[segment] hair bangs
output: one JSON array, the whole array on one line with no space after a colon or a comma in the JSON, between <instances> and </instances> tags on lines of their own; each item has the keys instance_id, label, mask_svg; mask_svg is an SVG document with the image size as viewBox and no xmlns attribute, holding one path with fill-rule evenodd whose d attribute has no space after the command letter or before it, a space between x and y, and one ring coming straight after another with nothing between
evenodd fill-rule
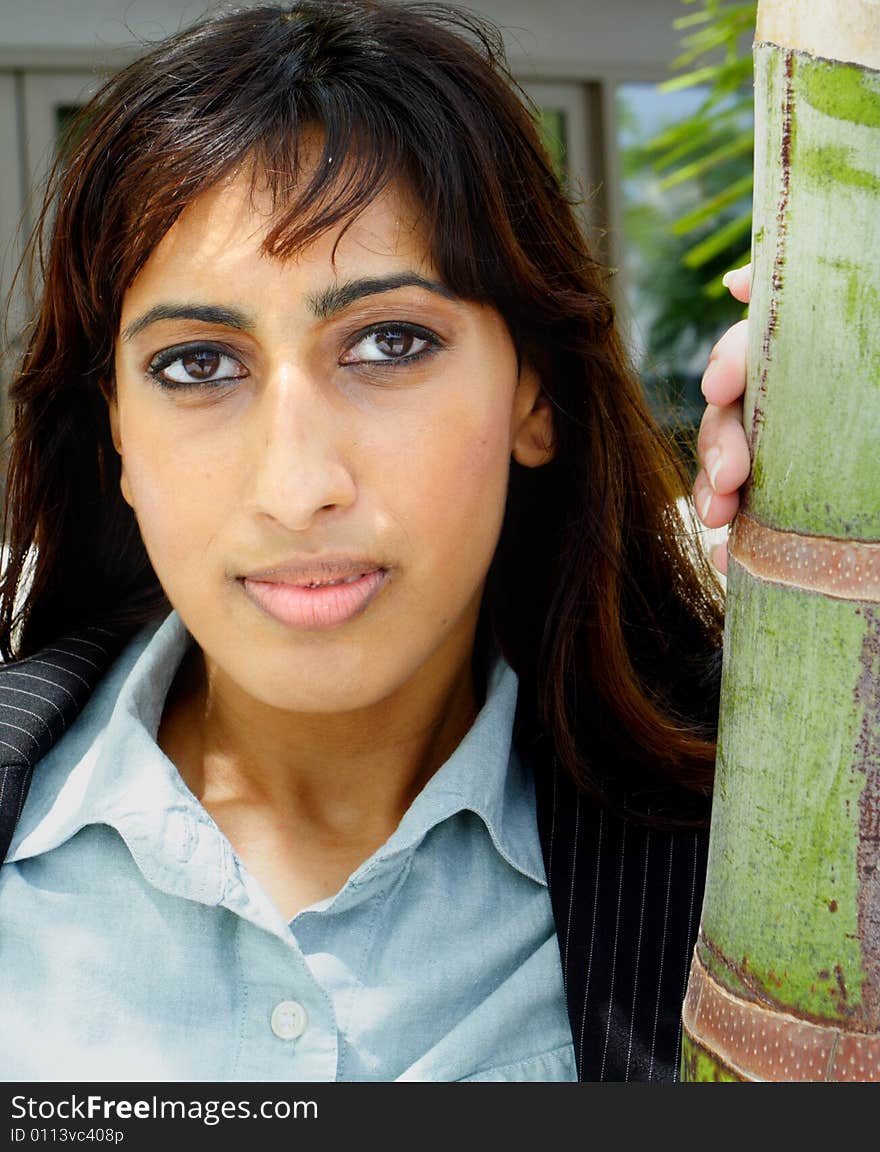
<instances>
[{"instance_id":1,"label":"hair bangs","mask_svg":"<svg viewBox=\"0 0 880 1152\"><path fill-rule=\"evenodd\" d=\"M74 151L59 176L56 200L67 202L67 219L83 238L76 248L80 260L65 259L84 334L93 353L91 372L106 378L123 294L182 211L207 190L250 165L255 188L268 189L278 215L263 244L268 255L289 259L329 229L349 226L363 209L392 182L414 202L427 247L442 278L461 296L495 304L510 321L523 285L511 292L511 276L518 280L519 240L498 222L524 216L526 205L508 206L496 170L505 139L488 109L501 98L510 103L513 116L525 116L499 77L480 75L498 91L461 84L454 71L473 62L453 62L453 49L460 55L465 44L439 23L434 29L436 62L398 51L392 61L388 48L350 28L346 37L320 5L305 4L285 16L257 8L218 28L210 24L162 46L110 81L87 110L86 146ZM480 40L479 26L468 22L468 33ZM407 28L394 25L395 36L405 41ZM223 34L223 53L210 40Z\"/></svg>"}]
</instances>

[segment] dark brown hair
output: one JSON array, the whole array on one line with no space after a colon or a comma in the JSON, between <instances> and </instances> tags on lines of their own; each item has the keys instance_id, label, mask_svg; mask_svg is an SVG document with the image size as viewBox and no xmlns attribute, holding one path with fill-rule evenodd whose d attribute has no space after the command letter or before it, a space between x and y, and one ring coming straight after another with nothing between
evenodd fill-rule
<instances>
[{"instance_id":1,"label":"dark brown hair","mask_svg":"<svg viewBox=\"0 0 880 1152\"><path fill-rule=\"evenodd\" d=\"M554 406L556 458L542 469L512 466L507 513L484 599L480 635L492 634L521 679L520 725L548 733L559 761L584 787L608 802L663 819L704 819L714 763L721 621L719 587L679 509L689 481L674 447L656 426L621 345L603 278L541 144L531 114L508 74L498 33L474 17L447 7L354 0L304 0L289 7L260 7L210 18L157 46L112 78L82 114L79 139L56 169L43 214L42 300L11 395L14 423L6 498L7 563L0 588L0 647L5 658L27 654L87 621L131 628L168 610L130 509L119 493L119 461L110 439L106 405L123 293L184 207L222 176L247 163L270 180L278 215L265 250L283 259L334 225L349 223L388 180L403 178L421 206L435 265L454 292L498 308L522 353L539 368L544 392ZM323 156L304 185L297 183L304 126L323 133Z\"/></svg>"}]
</instances>

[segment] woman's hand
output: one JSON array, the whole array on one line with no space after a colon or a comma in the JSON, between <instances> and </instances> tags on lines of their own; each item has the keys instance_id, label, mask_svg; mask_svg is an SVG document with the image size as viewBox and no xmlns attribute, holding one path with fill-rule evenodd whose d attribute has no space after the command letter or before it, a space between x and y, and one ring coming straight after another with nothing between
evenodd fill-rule
<instances>
[{"instance_id":1,"label":"woman's hand","mask_svg":"<svg viewBox=\"0 0 880 1152\"><path fill-rule=\"evenodd\" d=\"M701 521L709 528L716 529L729 524L737 512L740 500L739 491L750 472L750 456L742 419L742 398L746 383L747 321L743 320L731 327L713 347L701 386L708 405L701 422L698 440L698 454L701 466L693 486L694 503ZM750 295L751 264L725 275L724 283L737 300L747 303ZM721 573L726 573L727 563L726 544L721 543L712 550L712 560Z\"/></svg>"}]
</instances>

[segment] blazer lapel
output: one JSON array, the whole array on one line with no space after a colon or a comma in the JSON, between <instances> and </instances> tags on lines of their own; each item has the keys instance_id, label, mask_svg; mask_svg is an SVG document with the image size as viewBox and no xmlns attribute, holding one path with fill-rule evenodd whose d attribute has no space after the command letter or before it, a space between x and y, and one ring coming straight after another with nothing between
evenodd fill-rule
<instances>
[{"instance_id":1,"label":"blazer lapel","mask_svg":"<svg viewBox=\"0 0 880 1152\"><path fill-rule=\"evenodd\" d=\"M27 796L34 767L75 719L128 636L127 632L116 633L95 627L88 627L24 659L0 666L0 863L5 858Z\"/></svg>"},{"instance_id":2,"label":"blazer lapel","mask_svg":"<svg viewBox=\"0 0 880 1152\"><path fill-rule=\"evenodd\" d=\"M709 831L661 831L634 824L594 805L579 792L550 755L548 764L533 758L539 829L560 951L566 996L579 1078L588 1081L676 1081L679 1077L682 1005L701 911Z\"/></svg>"}]
</instances>

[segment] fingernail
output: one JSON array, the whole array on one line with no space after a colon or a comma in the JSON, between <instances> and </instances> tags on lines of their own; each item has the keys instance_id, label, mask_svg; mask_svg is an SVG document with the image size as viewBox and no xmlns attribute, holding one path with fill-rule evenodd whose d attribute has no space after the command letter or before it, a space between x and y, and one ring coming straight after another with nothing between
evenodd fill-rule
<instances>
[{"instance_id":1,"label":"fingernail","mask_svg":"<svg viewBox=\"0 0 880 1152\"><path fill-rule=\"evenodd\" d=\"M698 504L698 511L701 518L704 522L708 514L712 499L713 494L711 490L708 490L700 496Z\"/></svg>"},{"instance_id":2,"label":"fingernail","mask_svg":"<svg viewBox=\"0 0 880 1152\"><path fill-rule=\"evenodd\" d=\"M746 264L735 269L728 270L722 277L721 283L726 288L730 289L732 279L739 276L750 265Z\"/></svg>"},{"instance_id":3,"label":"fingernail","mask_svg":"<svg viewBox=\"0 0 880 1152\"><path fill-rule=\"evenodd\" d=\"M707 452L705 460L705 469L711 486L713 490L717 491L716 484L717 475L722 463L722 455L719 447L713 447Z\"/></svg>"},{"instance_id":4,"label":"fingernail","mask_svg":"<svg viewBox=\"0 0 880 1152\"><path fill-rule=\"evenodd\" d=\"M713 362L710 361L705 370L701 379L700 389L705 398L705 384L707 379L713 370Z\"/></svg>"}]
</instances>

